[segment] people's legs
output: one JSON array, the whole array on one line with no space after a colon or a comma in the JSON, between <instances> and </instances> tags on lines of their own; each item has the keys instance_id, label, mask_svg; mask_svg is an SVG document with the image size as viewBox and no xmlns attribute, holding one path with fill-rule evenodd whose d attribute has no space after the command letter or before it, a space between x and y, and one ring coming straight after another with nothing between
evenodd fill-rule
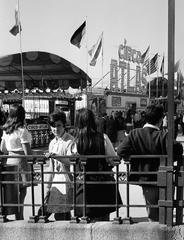
<instances>
[{"instance_id":1,"label":"people's legs","mask_svg":"<svg viewBox=\"0 0 184 240\"><path fill-rule=\"evenodd\" d=\"M156 186L142 186L143 192L144 197L147 205L158 205L159 195L159 188ZM151 221L159 221L159 208L155 208L147 206L146 209L147 209L148 217Z\"/></svg>"},{"instance_id":2,"label":"people's legs","mask_svg":"<svg viewBox=\"0 0 184 240\"><path fill-rule=\"evenodd\" d=\"M62 213L56 213L55 212L54 217L56 221L61 220L71 220L71 213L69 212L64 212Z\"/></svg>"},{"instance_id":3,"label":"people's legs","mask_svg":"<svg viewBox=\"0 0 184 240\"><path fill-rule=\"evenodd\" d=\"M19 202L20 204L24 204L24 202L26 195L27 191L27 187L21 187L19 193ZM18 210L19 209L17 214L16 215L16 220L22 220L24 219L23 214L24 207L23 206L19 206Z\"/></svg>"}]
</instances>

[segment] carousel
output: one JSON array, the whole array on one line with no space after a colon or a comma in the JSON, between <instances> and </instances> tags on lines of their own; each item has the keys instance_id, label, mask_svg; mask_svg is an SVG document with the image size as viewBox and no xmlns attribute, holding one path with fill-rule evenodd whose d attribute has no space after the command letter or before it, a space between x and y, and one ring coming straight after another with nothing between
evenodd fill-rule
<instances>
[{"instance_id":1,"label":"carousel","mask_svg":"<svg viewBox=\"0 0 184 240\"><path fill-rule=\"evenodd\" d=\"M85 72L75 65L60 56L46 52L30 51L32 52L27 52L10 55L0 58L0 93L1 107L4 111L8 111L11 104L16 102L24 105L26 112L26 120L28 125L28 129L31 131L33 139L32 145L35 147L45 146L49 141L49 136L50 132L46 121L49 114L57 108L62 109L66 113L68 125L70 126L74 124L75 106L76 102L82 100L82 95L87 87L91 85L91 80Z\"/></svg>"}]
</instances>

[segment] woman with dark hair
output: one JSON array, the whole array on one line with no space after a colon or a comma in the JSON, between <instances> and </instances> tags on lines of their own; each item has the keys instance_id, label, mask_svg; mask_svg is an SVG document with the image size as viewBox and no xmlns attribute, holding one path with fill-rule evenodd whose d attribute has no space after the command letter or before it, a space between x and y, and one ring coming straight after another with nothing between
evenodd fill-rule
<instances>
[{"instance_id":1,"label":"woman with dark hair","mask_svg":"<svg viewBox=\"0 0 184 240\"><path fill-rule=\"evenodd\" d=\"M13 104L10 108L9 114L6 122L3 126L3 134L1 144L1 150L4 154L13 155L32 155L31 146L31 135L28 131L25 126L25 111L22 106L17 104ZM27 192L27 186L29 186L30 174L24 172L29 170L29 166L25 158L13 158L9 157L4 164L6 165L7 169L13 167L17 173L17 169L20 174L17 175L16 172L13 176L12 174L2 176L7 178L7 177L11 178L11 182L13 180L23 182L20 184L9 184L5 185L5 192L4 190L6 202L9 204L24 204L25 197ZM16 215L16 219L23 220L23 206L19 207L7 207L4 215L14 214Z\"/></svg>"},{"instance_id":2,"label":"woman with dark hair","mask_svg":"<svg viewBox=\"0 0 184 240\"><path fill-rule=\"evenodd\" d=\"M90 155L105 155L116 156L113 146L107 135L97 132L97 128L94 115L92 111L86 108L82 108L76 112L75 125L75 139L70 148L71 154ZM98 183L99 184L86 184L86 204L99 205L104 205L104 207L86 207L86 213L91 221L108 221L111 212L115 211L115 207L109 207L105 205L110 205L115 204L116 195L115 190L115 184ZM96 172L100 171L102 172L106 171L111 172L114 165L115 165L113 159L108 159L108 163L105 158L88 158L86 164L86 172ZM112 174L86 174L86 181L114 181L113 171ZM76 204L83 204L83 184L77 183L76 200ZM77 206L76 209L76 215L79 217L83 216L82 207ZM78 170L82 171L81 161L78 161L77 166ZM118 191L118 201L121 205L121 199Z\"/></svg>"},{"instance_id":3,"label":"woman with dark hair","mask_svg":"<svg viewBox=\"0 0 184 240\"><path fill-rule=\"evenodd\" d=\"M55 137L49 144L49 153L45 155L50 159L48 172L54 172L47 175L48 183L46 187L46 196L48 196L47 208L47 212L51 214L54 213L55 220L71 220L71 215L70 211L72 208L72 206L67 204L72 204L72 184L70 184L71 180L71 175L69 174L70 168L70 162L68 158L64 158L56 159L53 157L60 156L65 156L67 152L68 146L72 143L73 138L70 134L65 131L66 117L65 113L63 111L57 110L50 115L49 120L50 127L52 132ZM61 182L63 183L56 183Z\"/></svg>"}]
</instances>

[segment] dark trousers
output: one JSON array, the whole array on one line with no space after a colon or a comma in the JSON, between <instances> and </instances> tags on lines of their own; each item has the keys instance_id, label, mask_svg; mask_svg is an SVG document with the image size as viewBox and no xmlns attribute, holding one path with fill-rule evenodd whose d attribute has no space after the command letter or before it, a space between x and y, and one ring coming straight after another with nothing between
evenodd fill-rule
<instances>
[{"instance_id":1,"label":"dark trousers","mask_svg":"<svg viewBox=\"0 0 184 240\"><path fill-rule=\"evenodd\" d=\"M143 193L146 203L146 205L148 205L146 208L148 214L148 218L152 221L159 221L159 208L157 207L158 208L149 207L149 205L158 205L159 195L159 188L156 186L145 186L147 185L143 186L142 185Z\"/></svg>"}]
</instances>

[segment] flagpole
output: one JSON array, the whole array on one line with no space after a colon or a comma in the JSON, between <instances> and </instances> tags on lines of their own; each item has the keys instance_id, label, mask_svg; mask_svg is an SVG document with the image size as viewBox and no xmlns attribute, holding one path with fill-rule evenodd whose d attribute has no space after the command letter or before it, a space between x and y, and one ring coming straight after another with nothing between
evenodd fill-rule
<instances>
[{"instance_id":1,"label":"flagpole","mask_svg":"<svg viewBox=\"0 0 184 240\"><path fill-rule=\"evenodd\" d=\"M181 94L181 84L180 75L180 71L177 72L178 80L178 92L177 90L178 94L178 96L180 92Z\"/></svg>"},{"instance_id":2,"label":"flagpole","mask_svg":"<svg viewBox=\"0 0 184 240\"><path fill-rule=\"evenodd\" d=\"M18 22L19 36L20 50L21 66L21 72L22 88L22 104L24 108L25 106L25 102L24 87L24 76L23 61L22 46L22 38L21 33L20 18L20 7L19 0L18 1Z\"/></svg>"},{"instance_id":3,"label":"flagpole","mask_svg":"<svg viewBox=\"0 0 184 240\"><path fill-rule=\"evenodd\" d=\"M157 76L156 89L156 96L158 99L158 87L159 83L158 76L158 66L157 69ZM158 57L157 59L157 67L158 65ZM158 54L158 56L159 56L159 55Z\"/></svg>"},{"instance_id":4,"label":"flagpole","mask_svg":"<svg viewBox=\"0 0 184 240\"><path fill-rule=\"evenodd\" d=\"M150 69L151 65L150 67L150 50L149 48L149 52L148 56L149 62L148 61L149 67L149 102L150 104L151 94L151 82L150 71L151 73Z\"/></svg>"},{"instance_id":5,"label":"flagpole","mask_svg":"<svg viewBox=\"0 0 184 240\"><path fill-rule=\"evenodd\" d=\"M85 37L86 42L85 40L86 44L86 95L87 93L88 88L87 83L88 69L88 26L87 15L86 18L86 34L85 35L86 39Z\"/></svg>"},{"instance_id":6,"label":"flagpole","mask_svg":"<svg viewBox=\"0 0 184 240\"><path fill-rule=\"evenodd\" d=\"M102 89L103 87L103 72L104 62L103 49L104 51L103 47L104 43L103 31L102 34L102 64L101 62L102 66Z\"/></svg>"},{"instance_id":7,"label":"flagpole","mask_svg":"<svg viewBox=\"0 0 184 240\"><path fill-rule=\"evenodd\" d=\"M164 97L164 65L165 59L165 55L163 52L163 60L162 73L162 97Z\"/></svg>"}]
</instances>

